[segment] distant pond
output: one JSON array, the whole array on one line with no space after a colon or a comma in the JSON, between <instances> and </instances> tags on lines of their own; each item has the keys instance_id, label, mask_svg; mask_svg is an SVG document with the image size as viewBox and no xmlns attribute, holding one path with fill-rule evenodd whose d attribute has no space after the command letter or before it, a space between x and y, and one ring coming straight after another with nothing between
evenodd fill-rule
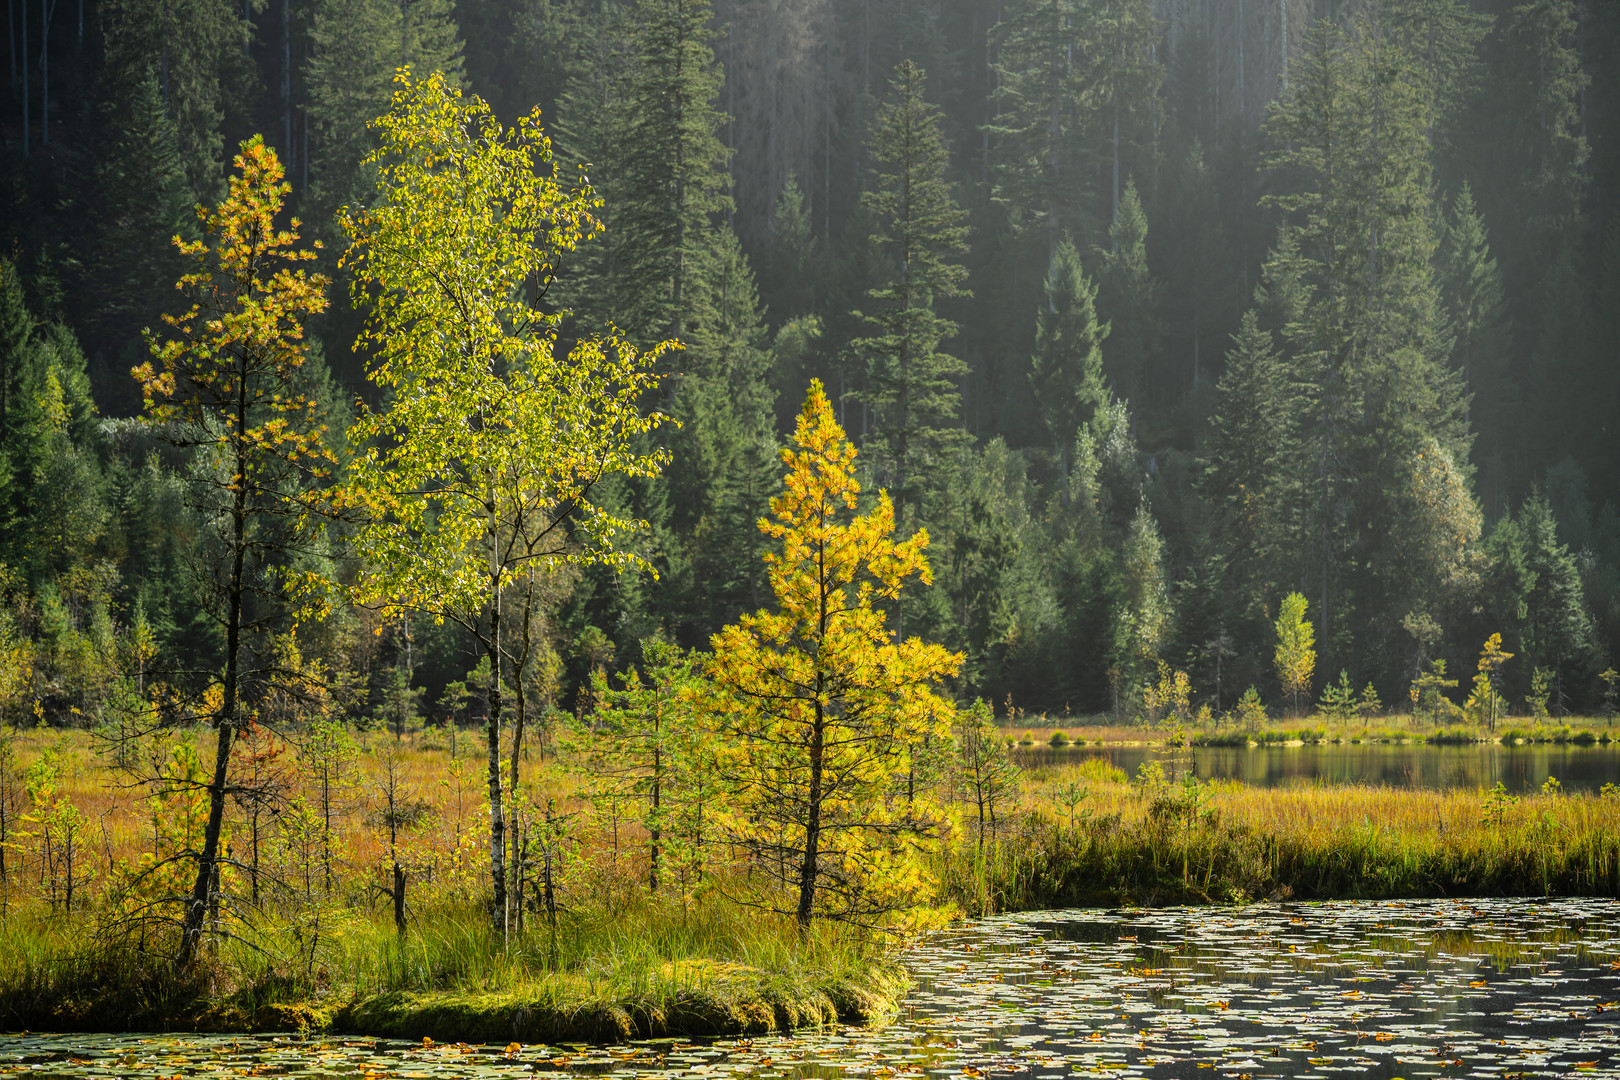
<instances>
[{"instance_id":1,"label":"distant pond","mask_svg":"<svg viewBox=\"0 0 1620 1080\"><path fill-rule=\"evenodd\" d=\"M1259 786L1285 786L1300 783L1357 784L1444 789L1490 788L1500 780L1512 792L1537 791L1548 776L1557 777L1566 792L1596 791L1606 783L1620 784L1620 744L1589 746L1542 744L1511 746L1488 744L1449 746L1340 743L1303 746L1205 747L1192 749L1194 769L1199 777L1229 779ZM1164 754L1163 749L1146 746L1087 746L1056 748L1046 746L1018 747L1014 758L1029 767L1103 758L1134 777L1139 765Z\"/></svg>"},{"instance_id":2,"label":"distant pond","mask_svg":"<svg viewBox=\"0 0 1620 1080\"><path fill-rule=\"evenodd\" d=\"M125 1035L0 1035L0 1075L57 1080L114 1077L460 1078L581 1077L639 1080L1068 1080L1102 1076L1205 1080L1461 1077L1620 1077L1620 901L1510 899L1260 905L1238 908L1060 911L989 918L939 933L903 954L918 980L897 1018L884 1027L690 1043L655 1041L610 1048L433 1046L387 1040Z\"/></svg>"}]
</instances>

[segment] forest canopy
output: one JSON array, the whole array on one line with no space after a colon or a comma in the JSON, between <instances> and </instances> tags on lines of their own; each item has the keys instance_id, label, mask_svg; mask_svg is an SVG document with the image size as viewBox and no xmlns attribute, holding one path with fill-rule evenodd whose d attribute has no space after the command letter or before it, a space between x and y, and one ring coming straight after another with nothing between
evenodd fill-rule
<instances>
[{"instance_id":1,"label":"forest canopy","mask_svg":"<svg viewBox=\"0 0 1620 1080\"><path fill-rule=\"evenodd\" d=\"M389 426L442 392L456 416L482 415L445 371L397 375L423 325L451 334L462 297L379 321L400 290L380 255L344 256L401 202L410 149L385 124L402 68L488 110L473 122L525 134L525 169L568 195L571 223L488 309L490 371L556 421L553 441L579 395L506 359L513 350L617 373L614 467L555 476L551 497L514 480L514 520L491 528L540 545L483 584L510 619L374 587L386 547L353 498L320 537L242 538L275 581L336 582L321 613L289 618L263 669L318 671L351 722L461 722L504 706L542 726L622 685L655 640L695 650L771 602L770 537L756 527L784 488L780 459L813 379L856 448L863 513L886 491L898 542L927 533L932 577L878 603L897 633L962 656L949 692L1011 710L1151 716L1173 673L1217 716L1250 689L1273 711L1296 710L1339 679L1401 709L1475 665L1483 643L1500 634L1487 689L1517 711L1594 709L1620 642L1620 238L1620 8L1571 0L859 0L186 0L87 0L75 7L7 5L11 63L0 136L0 720L106 726L157 691L216 682L235 646L219 613L218 522L198 483L223 484L213 442L136 421L152 391L133 376L185 304L176 289L213 227L193 209L225 204L237 149L256 136L285 173L276 229L296 218L309 271L278 401L297 404L297 450L275 476L288 514L326 512L345 476L387 471L344 432ZM1312 627L1314 665L1299 682L1274 661L1283 615ZM473 242L445 227L441 255Z\"/></svg>"}]
</instances>

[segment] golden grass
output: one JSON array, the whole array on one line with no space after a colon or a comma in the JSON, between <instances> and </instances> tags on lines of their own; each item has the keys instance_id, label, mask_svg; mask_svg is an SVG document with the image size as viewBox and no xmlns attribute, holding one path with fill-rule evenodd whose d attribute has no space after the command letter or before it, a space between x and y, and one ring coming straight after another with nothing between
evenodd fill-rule
<instances>
[{"instance_id":1,"label":"golden grass","mask_svg":"<svg viewBox=\"0 0 1620 1080\"><path fill-rule=\"evenodd\" d=\"M1318 714L1294 718L1271 718L1264 726L1252 732L1232 722L1215 721L1205 725L1189 724L1180 727L1181 736L1243 734L1257 735L1263 731L1322 730L1331 742L1420 742L1438 733L1464 727L1451 720L1433 722L1404 713L1340 721ZM1020 745L1047 746L1056 732L1061 732L1072 742L1083 740L1085 745L1139 746L1164 744L1176 729L1168 720L1156 724L1116 722L1105 715L1059 716L1039 714L997 721L1005 738ZM1495 731L1472 729L1477 741L1498 741L1517 732L1544 742L1587 730L1620 742L1620 717L1582 717L1538 718L1519 716L1499 719Z\"/></svg>"}]
</instances>

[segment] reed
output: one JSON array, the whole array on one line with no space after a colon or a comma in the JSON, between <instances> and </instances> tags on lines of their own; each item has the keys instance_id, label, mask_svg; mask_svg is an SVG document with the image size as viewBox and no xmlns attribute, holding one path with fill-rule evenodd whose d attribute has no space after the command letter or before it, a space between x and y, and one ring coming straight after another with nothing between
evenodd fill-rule
<instances>
[{"instance_id":1,"label":"reed","mask_svg":"<svg viewBox=\"0 0 1620 1080\"><path fill-rule=\"evenodd\" d=\"M1081 905L1241 902L1259 899L1399 898L1466 895L1620 895L1620 799L1615 792L1566 795L1556 792L1518 798L1494 791L1444 791L1320 785L1265 789L1158 774L1132 783L1100 781L1095 772L1060 766L1032 776L1006 829L969 874L966 854L940 860L942 889L966 910L1022 910ZM1069 804L1078 782L1088 787L1079 810Z\"/></svg>"}]
</instances>

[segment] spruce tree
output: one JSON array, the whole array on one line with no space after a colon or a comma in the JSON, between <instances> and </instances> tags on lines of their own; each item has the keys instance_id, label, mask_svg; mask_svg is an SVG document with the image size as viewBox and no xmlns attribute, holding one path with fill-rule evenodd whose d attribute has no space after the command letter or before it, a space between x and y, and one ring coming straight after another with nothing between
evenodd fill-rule
<instances>
[{"instance_id":1,"label":"spruce tree","mask_svg":"<svg viewBox=\"0 0 1620 1080\"><path fill-rule=\"evenodd\" d=\"M815 278L820 253L803 192L795 176L790 173L778 197L770 225L771 238L768 281L770 285L768 306L771 314L778 323L810 314L816 308L818 283Z\"/></svg>"},{"instance_id":2,"label":"spruce tree","mask_svg":"<svg viewBox=\"0 0 1620 1080\"><path fill-rule=\"evenodd\" d=\"M1509 358L1503 286L1496 259L1491 254L1485 224L1475 205L1469 184L1464 183L1455 196L1436 259L1438 276L1450 330L1454 337L1453 362L1458 366L1472 396L1471 420L1482 437L1478 456L1485 461L1498 460L1515 425L1515 393L1507 367Z\"/></svg>"},{"instance_id":3,"label":"spruce tree","mask_svg":"<svg viewBox=\"0 0 1620 1080\"><path fill-rule=\"evenodd\" d=\"M14 261L0 258L0 562L12 567L23 566L32 553L31 528L37 497L37 485L45 464L46 448L39 404L45 384L36 332L36 324L25 299L22 280Z\"/></svg>"},{"instance_id":4,"label":"spruce tree","mask_svg":"<svg viewBox=\"0 0 1620 1080\"><path fill-rule=\"evenodd\" d=\"M988 127L996 139L996 194L1007 205L1014 228L1043 232L1049 271L1056 258L1061 237L1081 233L1093 171L1088 136L1094 127L1097 107L1093 96L1087 93L1084 60L1095 44L1083 36L1085 21L1078 0L1012 0L993 33L998 115Z\"/></svg>"},{"instance_id":5,"label":"spruce tree","mask_svg":"<svg viewBox=\"0 0 1620 1080\"><path fill-rule=\"evenodd\" d=\"M1112 328L1107 366L1114 386L1123 397L1141 406L1144 391L1150 380L1149 366L1156 358L1160 321L1159 308L1162 289L1148 268L1147 247L1148 222L1133 180L1128 182L1109 230L1110 248L1099 251L1100 304Z\"/></svg>"},{"instance_id":6,"label":"spruce tree","mask_svg":"<svg viewBox=\"0 0 1620 1080\"><path fill-rule=\"evenodd\" d=\"M97 240L86 281L97 302L90 319L102 341L115 348L135 344L142 327L154 323L173 292L172 282L183 272L184 261L173 245L173 237L195 238L197 221L175 127L166 116L155 71L136 85L120 124L122 131L113 154L98 168L98 184L102 198L97 201L93 227ZM133 379L118 378L101 387L105 402L119 413L132 412L138 406Z\"/></svg>"},{"instance_id":7,"label":"spruce tree","mask_svg":"<svg viewBox=\"0 0 1620 1080\"><path fill-rule=\"evenodd\" d=\"M1431 99L1430 110L1437 146L1450 147L1463 112L1479 89L1484 69L1479 47L1493 24L1492 16L1472 10L1466 0L1381 0L1381 18L1395 39L1415 59L1424 76Z\"/></svg>"},{"instance_id":8,"label":"spruce tree","mask_svg":"<svg viewBox=\"0 0 1620 1080\"><path fill-rule=\"evenodd\" d=\"M211 200L224 185L222 125L231 81L237 72L249 29L234 0L106 0L100 8L105 45L106 68L103 75L113 100L135 101L142 83L156 75L163 110L175 129L192 202Z\"/></svg>"},{"instance_id":9,"label":"spruce tree","mask_svg":"<svg viewBox=\"0 0 1620 1080\"><path fill-rule=\"evenodd\" d=\"M1283 328L1304 394L1292 509L1308 541L1281 555L1294 565L1276 568L1277 580L1305 581L1314 605L1328 663L1365 670L1389 669L1400 643L1394 635L1402 611L1440 586L1430 576L1430 561L1407 558L1429 533L1412 495L1435 449L1451 463L1466 462L1470 445L1463 382L1450 361L1444 315L1432 265L1435 249L1429 133L1431 101L1421 72L1370 10L1341 27L1325 20L1312 27L1303 56L1291 66L1288 87L1268 122L1269 166L1291 176L1293 191L1264 200L1286 212L1299 243L1291 265L1276 267L1276 283L1290 282L1293 325Z\"/></svg>"},{"instance_id":10,"label":"spruce tree","mask_svg":"<svg viewBox=\"0 0 1620 1080\"><path fill-rule=\"evenodd\" d=\"M715 230L713 244L698 254L683 366L673 412L683 425L672 440L669 476L672 528L684 542L692 596L670 607L670 621L687 623L685 636L701 641L702 635L758 606L767 590L760 560L764 544L754 523L764 515L780 478L773 427L775 397L769 377L771 350L753 274L737 239L729 229Z\"/></svg>"},{"instance_id":11,"label":"spruce tree","mask_svg":"<svg viewBox=\"0 0 1620 1080\"><path fill-rule=\"evenodd\" d=\"M1102 343L1110 336L1110 323L1098 321L1096 310L1097 287L1084 273L1079 253L1067 238L1060 244L1045 283L1045 302L1037 311L1035 351L1031 359L1030 386L1043 420L1060 451L1064 476L1068 475L1068 454L1078 431L1109 403L1109 391L1104 372Z\"/></svg>"},{"instance_id":12,"label":"spruce tree","mask_svg":"<svg viewBox=\"0 0 1620 1080\"><path fill-rule=\"evenodd\" d=\"M889 100L876 118L868 146L877 171L862 203L876 218L879 231L872 239L883 253L886 278L868 293L872 303L861 315L873 331L852 344L866 363L867 386L863 396L877 414L876 437L881 441L880 468L894 502L897 528L906 535L916 527L906 514L922 496L922 480L947 452L965 443L967 436L957 423L960 400L959 381L967 366L939 348L959 327L935 310L937 301L970 295L963 284L967 273L958 261L966 248L965 214L958 206L946 174L948 159L939 110L924 99L924 71L907 60L896 67Z\"/></svg>"},{"instance_id":13,"label":"spruce tree","mask_svg":"<svg viewBox=\"0 0 1620 1080\"><path fill-rule=\"evenodd\" d=\"M592 323L610 315L633 340L646 343L663 338L685 339L697 265L720 216L732 206L727 169L729 152L718 135L728 119L717 107L724 76L712 52L712 8L707 0L640 0L628 6L614 23L603 82L577 84L567 103L569 153L589 167L591 180L604 199L605 241L565 291L570 305Z\"/></svg>"}]
</instances>

